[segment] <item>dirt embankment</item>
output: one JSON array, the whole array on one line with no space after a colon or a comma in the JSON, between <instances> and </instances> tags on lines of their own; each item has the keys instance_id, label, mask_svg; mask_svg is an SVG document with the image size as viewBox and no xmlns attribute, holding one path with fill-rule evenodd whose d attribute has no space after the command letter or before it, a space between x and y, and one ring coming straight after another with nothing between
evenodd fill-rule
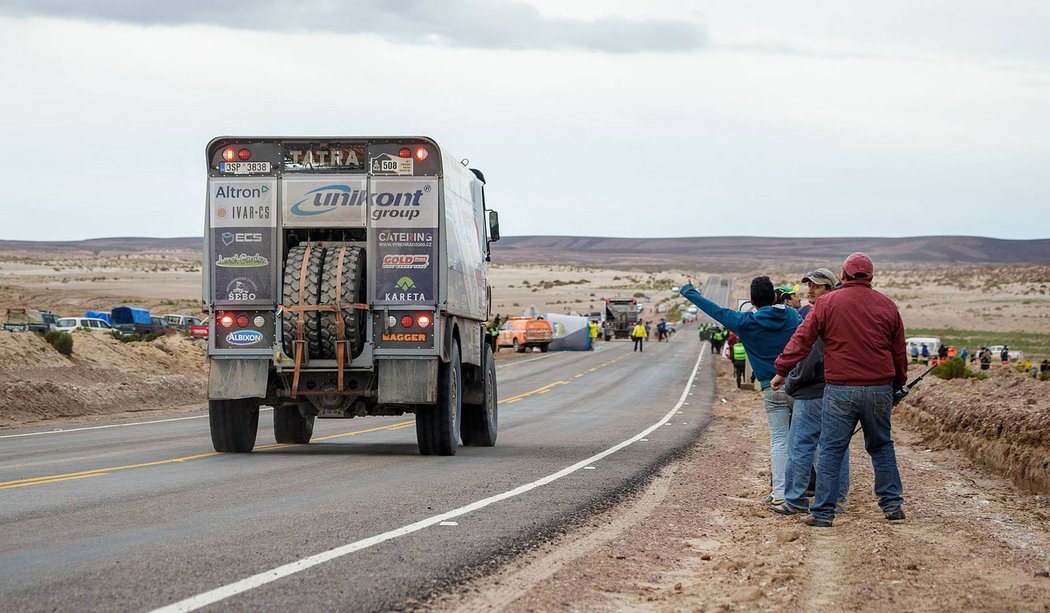
<instances>
[{"instance_id":1,"label":"dirt embankment","mask_svg":"<svg viewBox=\"0 0 1050 613\"><path fill-rule=\"evenodd\" d=\"M77 330L74 336L73 354L68 358L59 353L37 334L0 332L0 425L6 427L41 421L97 415L114 415L172 408L202 403L206 400L207 368L204 359L204 342L175 334L162 337L152 342L123 343L107 335Z\"/></svg>"},{"instance_id":2,"label":"dirt embankment","mask_svg":"<svg viewBox=\"0 0 1050 613\"><path fill-rule=\"evenodd\" d=\"M849 510L828 529L807 528L794 517L773 515L760 501L768 492L768 431L758 393L733 389L726 360L719 360L719 388L708 429L686 458L669 466L636 499L596 517L585 525L527 556L425 607L445 611L756 611L760 610L927 611L959 610L1050 611L1050 500L1015 489L1011 484L979 468L958 451L926 448L921 437L906 426L894 429L908 519L889 523L875 505L871 465L859 435L853 440Z\"/></svg>"},{"instance_id":3,"label":"dirt embankment","mask_svg":"<svg viewBox=\"0 0 1050 613\"><path fill-rule=\"evenodd\" d=\"M1044 494L1050 494L1050 382L1036 380L1007 367L996 366L990 370L987 380L967 379L942 380L928 376L900 406L899 415L922 435L924 444L935 447L950 447L965 451L971 459L994 471L1011 479L1019 486Z\"/></svg>"}]
</instances>

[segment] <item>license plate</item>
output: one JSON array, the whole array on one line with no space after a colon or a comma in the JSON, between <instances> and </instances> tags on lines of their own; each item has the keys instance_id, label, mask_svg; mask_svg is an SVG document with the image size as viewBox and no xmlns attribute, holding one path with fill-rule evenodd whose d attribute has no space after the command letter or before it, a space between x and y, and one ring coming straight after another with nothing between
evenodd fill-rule
<instances>
[{"instance_id":1,"label":"license plate","mask_svg":"<svg viewBox=\"0 0 1050 613\"><path fill-rule=\"evenodd\" d=\"M219 172L226 174L235 174L239 175L271 173L271 162L267 161L265 162L223 162L219 164Z\"/></svg>"}]
</instances>

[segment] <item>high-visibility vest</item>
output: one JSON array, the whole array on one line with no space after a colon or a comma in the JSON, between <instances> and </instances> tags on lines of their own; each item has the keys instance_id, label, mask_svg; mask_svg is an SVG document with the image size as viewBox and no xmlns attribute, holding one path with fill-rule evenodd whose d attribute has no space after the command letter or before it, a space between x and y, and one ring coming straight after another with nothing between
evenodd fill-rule
<instances>
[{"instance_id":1,"label":"high-visibility vest","mask_svg":"<svg viewBox=\"0 0 1050 613\"><path fill-rule=\"evenodd\" d=\"M746 351L743 343L738 341L733 347L732 360L745 360L747 356L746 355Z\"/></svg>"},{"instance_id":2,"label":"high-visibility vest","mask_svg":"<svg viewBox=\"0 0 1050 613\"><path fill-rule=\"evenodd\" d=\"M644 326L639 324L633 328L631 336L635 338L643 338L647 336Z\"/></svg>"}]
</instances>

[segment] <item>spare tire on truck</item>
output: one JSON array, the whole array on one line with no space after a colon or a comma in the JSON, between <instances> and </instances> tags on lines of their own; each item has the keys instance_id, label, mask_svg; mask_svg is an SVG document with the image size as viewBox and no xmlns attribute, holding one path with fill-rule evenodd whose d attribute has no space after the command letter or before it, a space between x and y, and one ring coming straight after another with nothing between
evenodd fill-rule
<instances>
[{"instance_id":1,"label":"spare tire on truck","mask_svg":"<svg viewBox=\"0 0 1050 613\"><path fill-rule=\"evenodd\" d=\"M339 304L344 307L340 313L329 311L322 311L320 317L320 326L322 357L328 359L336 359L338 334L337 323L340 317L343 323L343 337L349 350L348 361L360 355L364 347L367 312L355 306L364 302L365 286L365 252L363 248L346 246L328 246L326 250L320 292L320 303L327 305Z\"/></svg>"},{"instance_id":2,"label":"spare tire on truck","mask_svg":"<svg viewBox=\"0 0 1050 613\"><path fill-rule=\"evenodd\" d=\"M290 249L286 258L284 268L282 301L284 305L292 306L300 304L300 291L303 305L319 305L323 261L325 249L319 245L313 245L306 261L306 269L304 275L303 266L309 244L303 243ZM308 353L306 357L322 358L322 350L319 313L315 311L303 312L305 349ZM298 337L298 312L285 309L282 314L282 327L283 347L286 355L294 359L295 355L295 342Z\"/></svg>"}]
</instances>

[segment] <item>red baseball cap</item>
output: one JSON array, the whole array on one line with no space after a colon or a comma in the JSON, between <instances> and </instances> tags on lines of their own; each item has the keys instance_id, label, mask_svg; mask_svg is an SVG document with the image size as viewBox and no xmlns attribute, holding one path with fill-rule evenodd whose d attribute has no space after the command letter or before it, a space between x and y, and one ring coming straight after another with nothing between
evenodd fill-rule
<instances>
[{"instance_id":1,"label":"red baseball cap","mask_svg":"<svg viewBox=\"0 0 1050 613\"><path fill-rule=\"evenodd\" d=\"M873 277L873 264L871 258L866 254L862 252L853 252L845 260L843 264L843 270L849 277L855 277L862 274L869 278Z\"/></svg>"}]
</instances>

